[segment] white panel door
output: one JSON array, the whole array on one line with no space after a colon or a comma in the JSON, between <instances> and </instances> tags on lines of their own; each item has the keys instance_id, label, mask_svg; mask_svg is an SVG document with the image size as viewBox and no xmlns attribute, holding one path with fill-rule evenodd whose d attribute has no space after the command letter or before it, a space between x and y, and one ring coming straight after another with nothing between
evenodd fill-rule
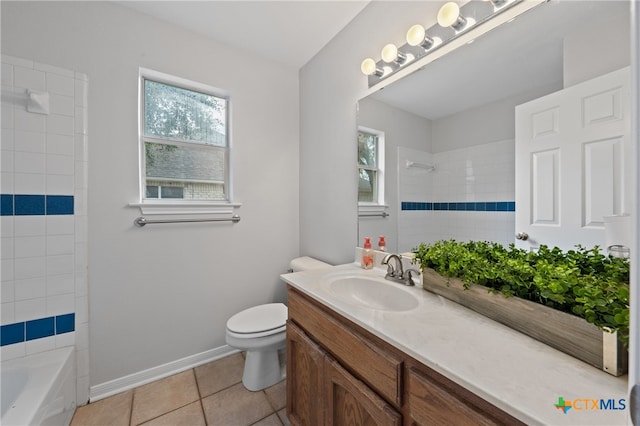
<instances>
[{"instance_id":1,"label":"white panel door","mask_svg":"<svg viewBox=\"0 0 640 426\"><path fill-rule=\"evenodd\" d=\"M516 246L533 250L541 244L569 249L579 244L589 247L604 244L604 216L629 213L631 204L632 157L630 147L630 107L629 68L625 68L568 88L516 107L516 236Z\"/></svg>"}]
</instances>

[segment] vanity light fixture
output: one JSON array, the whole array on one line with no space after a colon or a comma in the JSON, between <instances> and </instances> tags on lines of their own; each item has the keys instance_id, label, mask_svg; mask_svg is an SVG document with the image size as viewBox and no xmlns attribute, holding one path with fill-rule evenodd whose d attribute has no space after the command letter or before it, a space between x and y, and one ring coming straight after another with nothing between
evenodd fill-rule
<instances>
[{"instance_id":1,"label":"vanity light fixture","mask_svg":"<svg viewBox=\"0 0 640 426\"><path fill-rule=\"evenodd\" d=\"M496 10L507 3L507 0L483 0L486 1L490 1L493 5Z\"/></svg>"},{"instance_id":2,"label":"vanity light fixture","mask_svg":"<svg viewBox=\"0 0 640 426\"><path fill-rule=\"evenodd\" d=\"M460 15L460 7L454 2L447 2L440 8L437 17L437 21L440 26L445 27L452 27L455 31L460 31L466 27L467 23L467 19Z\"/></svg>"},{"instance_id":3,"label":"vanity light fixture","mask_svg":"<svg viewBox=\"0 0 640 426\"><path fill-rule=\"evenodd\" d=\"M408 31L406 35L406 39L407 43L411 46L421 46L423 49L428 50L434 46L435 40L431 37L426 34L426 29L422 25L418 24L411 27Z\"/></svg>"},{"instance_id":4,"label":"vanity light fixture","mask_svg":"<svg viewBox=\"0 0 640 426\"><path fill-rule=\"evenodd\" d=\"M419 24L413 26L406 32L406 44L400 46L390 43L384 46L381 52L381 60L377 61L371 58L365 59L361 65L361 71L368 76L368 84L370 88L395 73L409 64L421 59L462 35L467 33L468 29L479 26L516 5L521 4L520 9L516 16L538 5L543 4L549 0L471 0L460 6L455 1L448 1L441 6L437 15L437 23L427 28Z\"/></svg>"},{"instance_id":5,"label":"vanity light fixture","mask_svg":"<svg viewBox=\"0 0 640 426\"><path fill-rule=\"evenodd\" d=\"M381 53L381 57L383 61L387 63L391 63L395 62L396 64L401 65L407 61L407 57L404 53L399 51L396 45L389 43L383 47Z\"/></svg>"},{"instance_id":6,"label":"vanity light fixture","mask_svg":"<svg viewBox=\"0 0 640 426\"><path fill-rule=\"evenodd\" d=\"M384 70L376 65L376 62L371 58L366 58L361 65L361 71L366 75L374 75L381 78L384 74Z\"/></svg>"}]
</instances>

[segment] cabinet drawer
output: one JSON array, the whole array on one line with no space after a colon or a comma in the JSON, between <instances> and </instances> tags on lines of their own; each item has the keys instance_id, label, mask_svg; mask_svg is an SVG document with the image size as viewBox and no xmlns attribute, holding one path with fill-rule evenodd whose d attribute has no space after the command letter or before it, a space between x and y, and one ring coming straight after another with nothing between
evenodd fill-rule
<instances>
[{"instance_id":1,"label":"cabinet drawer","mask_svg":"<svg viewBox=\"0 0 640 426\"><path fill-rule=\"evenodd\" d=\"M401 406L401 383L403 360L396 355L379 347L367 337L345 324L332 317L329 313L322 310L304 296L292 289L288 291L288 302L289 318L293 320L324 348L340 361L349 370L391 403Z\"/></svg>"},{"instance_id":2,"label":"cabinet drawer","mask_svg":"<svg viewBox=\"0 0 640 426\"><path fill-rule=\"evenodd\" d=\"M408 385L410 414L412 425L447 424L454 424L458 426L522 425L522 423L476 395L463 388L437 373L429 369L418 369L410 367L408 377Z\"/></svg>"}]
</instances>

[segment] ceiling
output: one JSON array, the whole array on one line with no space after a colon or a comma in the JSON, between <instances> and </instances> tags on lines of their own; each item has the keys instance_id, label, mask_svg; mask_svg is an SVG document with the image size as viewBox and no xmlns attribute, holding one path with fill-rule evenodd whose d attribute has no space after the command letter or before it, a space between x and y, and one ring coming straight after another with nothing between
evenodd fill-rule
<instances>
[{"instance_id":1,"label":"ceiling","mask_svg":"<svg viewBox=\"0 0 640 426\"><path fill-rule=\"evenodd\" d=\"M629 19L629 3L624 1L550 1L539 6L516 19L484 35L470 44L464 46L400 80L371 95L375 99L401 109L432 120L448 116L458 112L529 91L556 86L562 88L563 76L563 41L566 35L580 28L601 27L595 23L604 19Z\"/></svg>"},{"instance_id":2,"label":"ceiling","mask_svg":"<svg viewBox=\"0 0 640 426\"><path fill-rule=\"evenodd\" d=\"M334 1L326 0L297 0L281 1L259 0L257 1L117 1L122 5L222 42L297 69L301 68L316 54L368 4L369 0Z\"/></svg>"}]
</instances>

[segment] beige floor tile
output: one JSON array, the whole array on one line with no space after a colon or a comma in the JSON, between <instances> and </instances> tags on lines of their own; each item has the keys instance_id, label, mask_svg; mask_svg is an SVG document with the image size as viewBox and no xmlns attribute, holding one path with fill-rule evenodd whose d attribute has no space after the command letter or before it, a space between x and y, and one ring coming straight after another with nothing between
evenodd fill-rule
<instances>
[{"instance_id":1,"label":"beige floor tile","mask_svg":"<svg viewBox=\"0 0 640 426\"><path fill-rule=\"evenodd\" d=\"M286 379L277 384L270 387L264 390L271 405L276 412L286 406Z\"/></svg>"},{"instance_id":2,"label":"beige floor tile","mask_svg":"<svg viewBox=\"0 0 640 426\"><path fill-rule=\"evenodd\" d=\"M205 397L241 382L244 365L244 359L240 353L235 354L195 368L196 377L201 397Z\"/></svg>"},{"instance_id":3,"label":"beige floor tile","mask_svg":"<svg viewBox=\"0 0 640 426\"><path fill-rule=\"evenodd\" d=\"M251 392L245 389L241 383L203 399L202 400L205 416L208 425L219 426L245 426L250 425L267 416L273 412L264 392Z\"/></svg>"},{"instance_id":4,"label":"beige floor tile","mask_svg":"<svg viewBox=\"0 0 640 426\"><path fill-rule=\"evenodd\" d=\"M252 426L282 426L282 423L276 413L273 413L273 414L253 424Z\"/></svg>"},{"instance_id":5,"label":"beige floor tile","mask_svg":"<svg viewBox=\"0 0 640 426\"><path fill-rule=\"evenodd\" d=\"M194 374L193 370L191 369L180 373L134 389L131 424L136 425L152 419L198 400L199 396Z\"/></svg>"},{"instance_id":6,"label":"beige floor tile","mask_svg":"<svg viewBox=\"0 0 640 426\"><path fill-rule=\"evenodd\" d=\"M94 425L98 426L128 426L130 422L133 391L128 391L95 402L84 406L78 407L71 422L71 426L90 426Z\"/></svg>"},{"instance_id":7,"label":"beige floor tile","mask_svg":"<svg viewBox=\"0 0 640 426\"><path fill-rule=\"evenodd\" d=\"M291 424L288 419L286 412L286 408L283 408L277 412L278 416L283 424L285 426L291 426Z\"/></svg>"},{"instance_id":8,"label":"beige floor tile","mask_svg":"<svg viewBox=\"0 0 640 426\"><path fill-rule=\"evenodd\" d=\"M144 424L144 426L206 426L206 424L200 401L196 401L186 406L156 418Z\"/></svg>"}]
</instances>

